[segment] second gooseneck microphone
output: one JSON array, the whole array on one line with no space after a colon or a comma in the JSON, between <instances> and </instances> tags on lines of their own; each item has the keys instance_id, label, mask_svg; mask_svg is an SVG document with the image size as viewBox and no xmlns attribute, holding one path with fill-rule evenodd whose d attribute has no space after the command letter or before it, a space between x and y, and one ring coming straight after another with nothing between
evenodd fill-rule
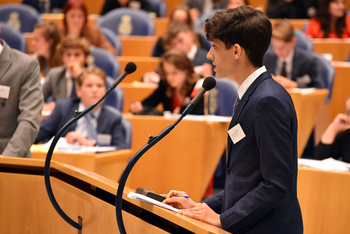
<instances>
[{"instance_id":1,"label":"second gooseneck microphone","mask_svg":"<svg viewBox=\"0 0 350 234\"><path fill-rule=\"evenodd\" d=\"M193 108L198 102L201 99L205 92L210 90L216 86L216 81L213 77L209 76L210 77L205 78L204 83L203 81L202 87L198 93L196 95L190 102L186 107L184 111L182 113L183 116L187 115Z\"/></svg>"}]
</instances>

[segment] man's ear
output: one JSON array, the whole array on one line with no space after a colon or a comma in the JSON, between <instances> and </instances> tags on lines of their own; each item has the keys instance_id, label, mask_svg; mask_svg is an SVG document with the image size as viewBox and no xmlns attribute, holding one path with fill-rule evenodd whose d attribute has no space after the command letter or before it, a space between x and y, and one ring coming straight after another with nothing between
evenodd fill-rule
<instances>
[{"instance_id":1,"label":"man's ear","mask_svg":"<svg viewBox=\"0 0 350 234\"><path fill-rule=\"evenodd\" d=\"M232 50L233 55L235 59L237 59L241 56L242 52L242 48L243 49L239 44L234 44Z\"/></svg>"},{"instance_id":2,"label":"man's ear","mask_svg":"<svg viewBox=\"0 0 350 234\"><path fill-rule=\"evenodd\" d=\"M81 91L80 86L77 85L76 88L76 93L78 98L81 98Z\"/></svg>"},{"instance_id":3,"label":"man's ear","mask_svg":"<svg viewBox=\"0 0 350 234\"><path fill-rule=\"evenodd\" d=\"M297 43L297 39L294 35L291 41L293 45L293 47L295 47Z\"/></svg>"}]
</instances>

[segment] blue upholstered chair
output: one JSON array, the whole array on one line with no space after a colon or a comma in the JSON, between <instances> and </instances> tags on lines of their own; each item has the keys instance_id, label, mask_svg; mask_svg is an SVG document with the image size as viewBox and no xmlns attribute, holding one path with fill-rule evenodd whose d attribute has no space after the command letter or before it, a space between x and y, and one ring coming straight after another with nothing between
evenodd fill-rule
<instances>
[{"instance_id":1,"label":"blue upholstered chair","mask_svg":"<svg viewBox=\"0 0 350 234\"><path fill-rule=\"evenodd\" d=\"M210 91L209 98L209 105L210 111L209 109L210 114L218 115L223 116L232 116L233 114L233 106L237 96L238 84L232 80L231 80L227 78L219 78L221 79L216 79L216 85L214 89Z\"/></svg>"},{"instance_id":2,"label":"blue upholstered chair","mask_svg":"<svg viewBox=\"0 0 350 234\"><path fill-rule=\"evenodd\" d=\"M121 88L117 87L106 97L105 102L105 104L112 106L117 109L121 112L123 112L124 96L124 92ZM106 85L107 89L113 85L114 79L108 76L107 75Z\"/></svg>"},{"instance_id":3,"label":"blue upholstered chair","mask_svg":"<svg viewBox=\"0 0 350 234\"><path fill-rule=\"evenodd\" d=\"M124 133L125 137L126 145L128 149L131 149L132 143L132 126L128 119L122 118L122 122L124 129Z\"/></svg>"},{"instance_id":4,"label":"blue upholstered chair","mask_svg":"<svg viewBox=\"0 0 350 234\"><path fill-rule=\"evenodd\" d=\"M156 11L158 13L159 17L166 17L167 8L167 4L162 0L148 0L148 1L153 7Z\"/></svg>"},{"instance_id":5,"label":"blue upholstered chair","mask_svg":"<svg viewBox=\"0 0 350 234\"><path fill-rule=\"evenodd\" d=\"M294 35L297 39L296 47L309 51L313 51L314 48L312 43L310 39L306 36L304 32L300 31L301 30L294 29Z\"/></svg>"},{"instance_id":6,"label":"blue upholstered chair","mask_svg":"<svg viewBox=\"0 0 350 234\"><path fill-rule=\"evenodd\" d=\"M1 5L0 6L0 22L5 22L10 25L14 27L23 33L24 32L33 32L34 27L37 23L42 21L42 19L39 13L32 7L28 5L22 4L3 4Z\"/></svg>"},{"instance_id":7,"label":"blue upholstered chair","mask_svg":"<svg viewBox=\"0 0 350 234\"><path fill-rule=\"evenodd\" d=\"M121 41L117 38L117 36L113 31L109 29L104 27L100 27L100 30L106 38L113 46L116 49L118 56L121 56L122 50L122 45Z\"/></svg>"},{"instance_id":8,"label":"blue upholstered chair","mask_svg":"<svg viewBox=\"0 0 350 234\"><path fill-rule=\"evenodd\" d=\"M314 56L317 62L318 66L321 70L321 73L324 83L326 87L329 91L328 95L325 101L327 103L331 100L333 86L335 74L335 69L332 65L331 62L326 59L322 56L316 53L314 53Z\"/></svg>"},{"instance_id":9,"label":"blue upholstered chair","mask_svg":"<svg viewBox=\"0 0 350 234\"><path fill-rule=\"evenodd\" d=\"M194 25L195 30L196 29L199 29L203 27L205 23L205 20L212 17L217 11L224 11L224 9L215 9L211 11L203 14L198 18Z\"/></svg>"},{"instance_id":10,"label":"blue upholstered chair","mask_svg":"<svg viewBox=\"0 0 350 234\"><path fill-rule=\"evenodd\" d=\"M23 34L15 28L6 24L7 23L0 22L0 29L1 27L0 34L0 38L4 39L9 46L14 49L16 49L22 52L27 53L27 41Z\"/></svg>"},{"instance_id":11,"label":"blue upholstered chair","mask_svg":"<svg viewBox=\"0 0 350 234\"><path fill-rule=\"evenodd\" d=\"M113 55L113 54L106 50L102 48L96 47L91 47L90 50L90 54L93 58L93 62L88 62L90 65L93 64L98 67L105 71L107 75L115 79L119 76L120 70L120 65Z\"/></svg>"},{"instance_id":12,"label":"blue upholstered chair","mask_svg":"<svg viewBox=\"0 0 350 234\"><path fill-rule=\"evenodd\" d=\"M127 8L119 8L111 11L105 15L100 17L96 22L96 25L108 28L113 31L117 35L132 35L153 36L154 34L155 26L154 22L147 13L142 10L133 9Z\"/></svg>"}]
</instances>

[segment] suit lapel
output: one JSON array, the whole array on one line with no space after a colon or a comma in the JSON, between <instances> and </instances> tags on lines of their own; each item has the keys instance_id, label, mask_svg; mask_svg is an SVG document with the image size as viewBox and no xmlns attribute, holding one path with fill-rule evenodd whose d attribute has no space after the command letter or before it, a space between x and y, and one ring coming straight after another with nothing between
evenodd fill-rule
<instances>
[{"instance_id":1,"label":"suit lapel","mask_svg":"<svg viewBox=\"0 0 350 234\"><path fill-rule=\"evenodd\" d=\"M2 40L0 41L3 42L3 49L0 55L0 82L4 75L8 70L11 66L12 63L10 59L10 54L11 50L9 46Z\"/></svg>"},{"instance_id":2,"label":"suit lapel","mask_svg":"<svg viewBox=\"0 0 350 234\"><path fill-rule=\"evenodd\" d=\"M247 103L249 99L250 95L252 95L258 85L264 80L271 77L271 76L270 72L264 72L253 82L243 96L238 106L237 107L236 111L233 116L230 123L229 128L230 129L236 125L237 123L238 125L238 120L241 113ZM232 144L231 138L228 135L228 155L230 155ZM228 164L228 159L227 162Z\"/></svg>"}]
</instances>

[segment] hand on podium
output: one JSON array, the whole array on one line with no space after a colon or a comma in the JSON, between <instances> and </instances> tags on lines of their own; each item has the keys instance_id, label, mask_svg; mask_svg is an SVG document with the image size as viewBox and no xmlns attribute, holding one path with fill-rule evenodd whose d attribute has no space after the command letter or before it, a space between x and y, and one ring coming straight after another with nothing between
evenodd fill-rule
<instances>
[{"instance_id":1,"label":"hand on podium","mask_svg":"<svg viewBox=\"0 0 350 234\"><path fill-rule=\"evenodd\" d=\"M166 199L162 202L178 209L180 209L178 213L192 218L197 219L202 221L216 226L222 228L221 222L220 219L220 215L215 212L205 203L198 203L194 202L191 198L190 199L186 193L186 192L181 191L171 190L167 195ZM187 196L186 198L184 197Z\"/></svg>"}]
</instances>

